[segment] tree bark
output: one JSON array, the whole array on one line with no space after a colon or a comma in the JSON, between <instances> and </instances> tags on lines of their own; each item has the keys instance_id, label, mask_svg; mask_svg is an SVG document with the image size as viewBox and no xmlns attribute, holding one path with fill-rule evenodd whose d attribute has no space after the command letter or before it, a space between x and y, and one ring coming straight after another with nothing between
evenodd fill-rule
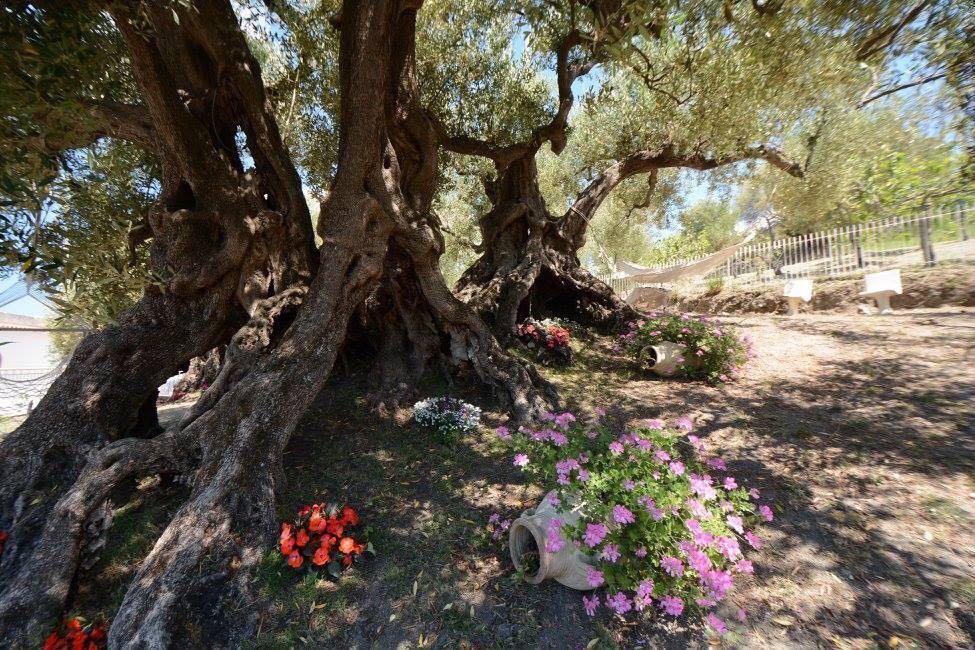
<instances>
[{"instance_id":1,"label":"tree bark","mask_svg":"<svg viewBox=\"0 0 975 650\"><path fill-rule=\"evenodd\" d=\"M216 2L190 10L180 6L178 19L165 3L146 3L139 30L132 27L124 6L114 4L115 21L129 45L133 67L152 123L151 135L163 165L162 192L148 219L153 235L151 263L163 282L149 287L142 299L111 326L84 339L65 370L27 420L0 443L0 528L11 533L0 564L0 637L20 644L59 616L81 548L76 525L66 522L56 540L45 541L53 523L70 515L83 518L103 503L77 505L77 494L91 494L86 465L98 466L105 446L130 440L140 409L175 369L227 340L267 294L306 282L315 264L310 222L298 180L263 98L259 67L247 48L229 4ZM24 567L35 567L56 555L68 563L55 584L38 583ZM244 132L258 172L245 173L234 143L237 128ZM217 69L234 71L222 79Z\"/></svg>"},{"instance_id":2,"label":"tree bark","mask_svg":"<svg viewBox=\"0 0 975 650\"><path fill-rule=\"evenodd\" d=\"M746 147L736 154L718 158L697 152L681 152L670 144L655 149L638 151L621 159L596 176L579 195L565 213L557 217L549 213L538 186L535 149L512 161L495 157L497 178L484 184L494 207L480 221L483 254L460 279L457 287L458 295L491 322L496 335L506 341L513 337L518 322L530 316L541 318L559 316L590 326L612 330L637 317L637 313L606 285L582 267L578 255L585 243L588 226L606 197L624 180L638 174L653 173L664 168L679 167L706 170L751 158L763 158L773 165L795 176L802 176L802 168L771 146Z\"/></svg>"},{"instance_id":3,"label":"tree bark","mask_svg":"<svg viewBox=\"0 0 975 650\"><path fill-rule=\"evenodd\" d=\"M241 603L255 603L250 572L273 545L276 495L283 487L282 451L302 414L323 386L345 339L350 319L385 276L384 290L397 307L385 316L417 322L400 346L423 367L423 356L470 368L479 380L490 385L517 418L528 418L548 407L555 394L533 369L504 353L481 318L449 291L437 266L444 244L429 209L437 174L436 139L418 101L413 55L417 0L346 0L340 16L340 142L336 177L317 225L324 244L316 256L304 247L310 239L298 223L305 210L293 172L271 118L260 103L259 69L247 51L229 3L215 2L188 9L149 2L137 17L123 5L112 5L113 16L126 41L163 156L163 194L151 217L157 268L173 269L164 290L153 290L118 324L145 322L112 357L105 341L118 331L110 328L84 342L56 394L90 408L82 414L90 420L108 408L80 389L85 372L114 387L128 402L87 428L67 427L63 405L50 400L12 437L23 447L5 447L3 460L36 480L49 476L52 460L27 448L26 433L55 420L71 437L70 463L37 506L23 487L9 490L15 554L5 553L0 608L0 638L11 645L30 645L63 614L84 548L84 530L105 508L110 494L121 482L152 473L181 473L194 487L141 566L112 623L108 639L113 647L234 646L253 631L257 612ZM177 425L149 440L127 436L140 404L173 368L225 341L229 323L246 321L228 343L225 362L212 386ZM235 120L245 134L259 174L243 174L240 152L230 147ZM150 334L168 342L156 358ZM421 320L436 332L422 344ZM198 304L202 310L183 321L187 306ZM211 307L217 296L233 318ZM22 469L7 450L24 451ZM51 433L51 449L65 448ZM222 78L220 89L206 85Z\"/></svg>"},{"instance_id":4,"label":"tree bark","mask_svg":"<svg viewBox=\"0 0 975 650\"><path fill-rule=\"evenodd\" d=\"M201 390L210 385L215 381L220 371L223 361L224 351L223 347L217 347L200 356L192 358L184 376L175 389L182 393L186 393Z\"/></svg>"}]
</instances>

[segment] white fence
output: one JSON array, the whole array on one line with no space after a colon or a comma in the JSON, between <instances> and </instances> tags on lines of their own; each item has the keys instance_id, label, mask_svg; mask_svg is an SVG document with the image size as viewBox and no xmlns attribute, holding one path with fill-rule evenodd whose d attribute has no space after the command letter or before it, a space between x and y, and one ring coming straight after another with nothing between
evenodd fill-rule
<instances>
[{"instance_id":1,"label":"white fence","mask_svg":"<svg viewBox=\"0 0 975 650\"><path fill-rule=\"evenodd\" d=\"M781 282L793 278L831 278L848 277L885 269L938 264L945 261L975 259L975 239L970 232L973 228L967 223L975 211L971 204L959 204L951 207L907 217L895 217L794 237L745 245L722 266L704 276L659 286L692 288L697 285L749 286ZM601 277L620 295L624 296L634 287L642 284L630 278ZM701 258L674 259L651 269L659 270L696 261Z\"/></svg>"},{"instance_id":2,"label":"white fence","mask_svg":"<svg viewBox=\"0 0 975 650\"><path fill-rule=\"evenodd\" d=\"M56 367L46 368L8 368L0 369L0 416L24 415L36 405L45 394L50 386L64 368L63 363Z\"/></svg>"}]
</instances>

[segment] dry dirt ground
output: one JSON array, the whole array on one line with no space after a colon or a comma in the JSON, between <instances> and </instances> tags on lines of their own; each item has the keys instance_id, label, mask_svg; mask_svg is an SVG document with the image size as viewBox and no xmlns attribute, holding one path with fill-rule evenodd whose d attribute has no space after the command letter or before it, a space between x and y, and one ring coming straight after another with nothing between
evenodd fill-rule
<instances>
[{"instance_id":1,"label":"dry dirt ground","mask_svg":"<svg viewBox=\"0 0 975 650\"><path fill-rule=\"evenodd\" d=\"M607 408L622 426L652 417L691 415L710 449L722 453L735 472L776 502L776 520L766 527L767 545L753 556L757 573L737 586L726 614L743 606L750 615L723 643L743 647L973 647L975 637L975 317L959 308L902 312L890 316L812 315L793 318L756 314L727 318L753 339L757 355L738 384L720 387L653 378L635 372L599 338L580 347L577 364L564 371L548 371L574 409ZM664 625L658 620L632 621L584 615L579 594L552 583L532 588L515 576L503 542L492 540L484 525L493 511L511 519L538 500L540 488L526 485L489 427L448 449L410 425L408 411L381 417L371 412L355 385L332 385L311 409L293 439L287 458L288 490L282 518L301 503L327 499L347 501L359 508L378 557L345 573L337 583L309 572L298 576L271 553L260 571L261 621L254 647L412 648L417 647L691 647L711 644L699 625ZM185 493L146 482L129 503L120 506L107 553L92 570L74 604L74 614L110 616L139 560ZM487 425L501 424L501 414L485 413ZM424 386L431 395L450 391L449 386Z\"/></svg>"}]
</instances>

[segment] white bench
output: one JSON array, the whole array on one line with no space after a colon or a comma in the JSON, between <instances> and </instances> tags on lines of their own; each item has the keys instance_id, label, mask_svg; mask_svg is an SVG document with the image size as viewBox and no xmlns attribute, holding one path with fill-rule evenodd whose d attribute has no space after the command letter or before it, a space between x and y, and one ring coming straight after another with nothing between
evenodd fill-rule
<instances>
[{"instance_id":1,"label":"white bench","mask_svg":"<svg viewBox=\"0 0 975 650\"><path fill-rule=\"evenodd\" d=\"M800 302L810 302L812 297L813 289L813 280L808 278L787 280L784 286L783 295L787 298L788 304L788 315L793 316L798 314Z\"/></svg>"},{"instance_id":2,"label":"white bench","mask_svg":"<svg viewBox=\"0 0 975 650\"><path fill-rule=\"evenodd\" d=\"M902 294L902 288L901 277L899 268L865 275L865 289L858 295L875 300L880 314L889 314L893 311L890 305L890 296Z\"/></svg>"}]
</instances>

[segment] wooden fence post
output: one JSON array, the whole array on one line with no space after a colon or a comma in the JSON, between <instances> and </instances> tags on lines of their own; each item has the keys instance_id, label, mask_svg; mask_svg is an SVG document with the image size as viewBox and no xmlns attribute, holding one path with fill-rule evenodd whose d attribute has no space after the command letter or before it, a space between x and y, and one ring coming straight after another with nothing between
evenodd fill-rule
<instances>
[{"instance_id":1,"label":"wooden fence post","mask_svg":"<svg viewBox=\"0 0 975 650\"><path fill-rule=\"evenodd\" d=\"M959 241L966 241L968 240L966 212L968 206L963 202L959 201L955 207L955 216L959 231Z\"/></svg>"},{"instance_id":2,"label":"wooden fence post","mask_svg":"<svg viewBox=\"0 0 975 650\"><path fill-rule=\"evenodd\" d=\"M924 263L926 265L932 265L935 261L935 257L931 234L931 211L929 206L924 205L924 213L918 223L920 240L920 246Z\"/></svg>"}]
</instances>

